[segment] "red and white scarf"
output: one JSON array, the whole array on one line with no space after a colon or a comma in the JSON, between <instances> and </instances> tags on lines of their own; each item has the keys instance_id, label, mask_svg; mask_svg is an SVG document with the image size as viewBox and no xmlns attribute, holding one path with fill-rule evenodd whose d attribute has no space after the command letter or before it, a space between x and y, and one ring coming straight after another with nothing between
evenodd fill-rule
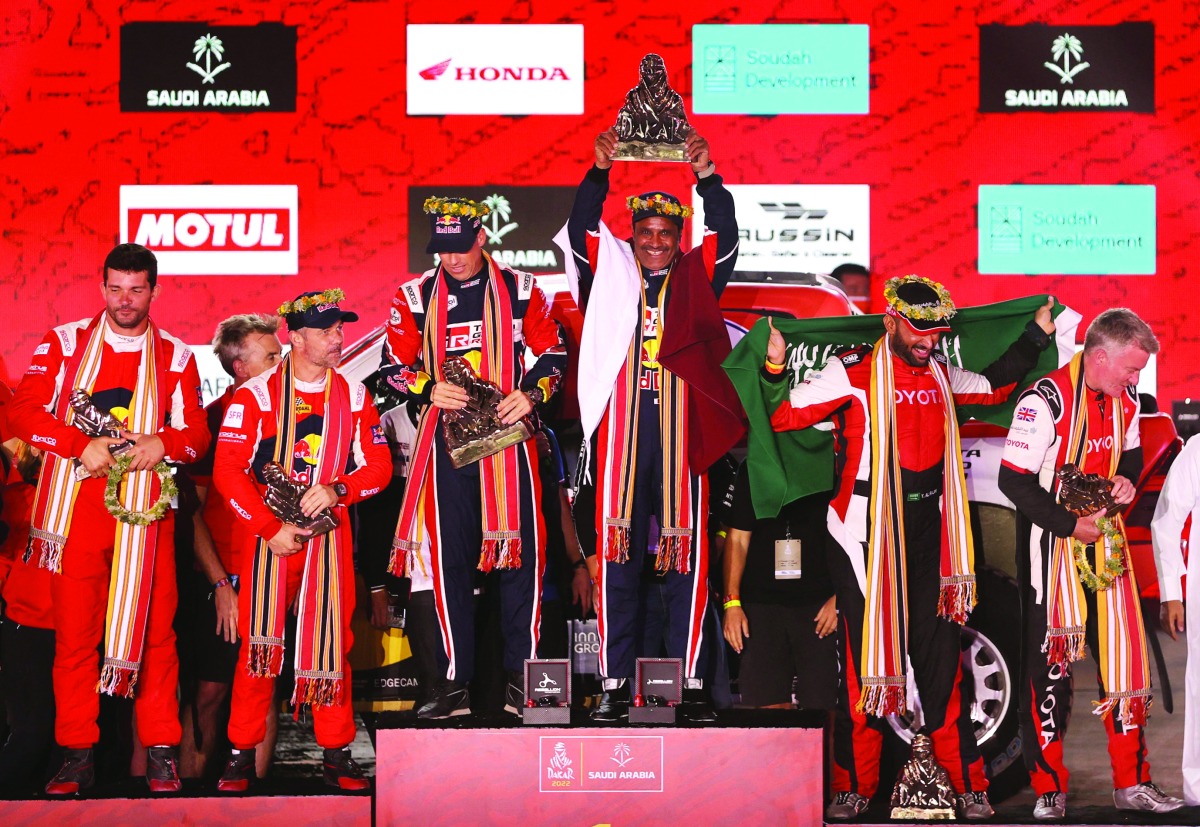
<instances>
[{"instance_id":1,"label":"red and white scarf","mask_svg":"<svg viewBox=\"0 0 1200 827\"><path fill-rule=\"evenodd\" d=\"M483 541L478 568L486 573L494 569L513 569L521 567L520 500L518 452L529 452L526 441L484 459L479 463L483 521ZM409 468L409 483L406 489L389 562L389 570L401 577L413 565L425 536L426 498L432 491L434 462L435 432L441 420L441 409L429 404L421 415ZM513 309L508 287L491 257L484 253L488 273L483 312L483 342L479 378L495 383L506 396L515 389L516 359L513 343ZM446 356L448 302L444 271L438 268L425 320L423 343L423 363L433 382L445 381L442 366Z\"/></svg>"},{"instance_id":2,"label":"red and white scarf","mask_svg":"<svg viewBox=\"0 0 1200 827\"><path fill-rule=\"evenodd\" d=\"M1097 657L1105 694L1104 701L1095 702L1094 714L1105 716L1116 708L1123 725L1144 725L1151 698L1149 666L1139 594L1132 565L1126 553L1122 551L1125 573L1116 577L1110 587L1096 593L1099 651ZM1087 606L1082 584L1076 570L1071 537L1053 537L1047 598L1047 634L1041 650L1047 654L1047 663L1065 666L1083 658L1086 636ZM1080 352L1072 359L1069 369L1073 398L1065 461L1084 469L1088 443L1088 396ZM1125 410L1118 398L1113 405L1113 438L1106 476L1113 477L1120 462L1126 425ZM1092 571L1102 572L1108 555L1112 552L1111 542L1107 536L1089 548ZM1124 538L1125 528L1121 515L1110 516Z\"/></svg>"},{"instance_id":3,"label":"red and white scarf","mask_svg":"<svg viewBox=\"0 0 1200 827\"><path fill-rule=\"evenodd\" d=\"M111 581L108 596L103 660L97 692L133 697L143 652L159 525L158 521L143 527L116 521ZM25 560L29 560L35 547L39 551L38 565L61 574L64 548L71 530L72 514L81 483L75 476L71 460L49 453L40 473ZM169 363L161 335L152 322L146 331L127 426L132 433L153 434L159 430L161 405L170 405L166 392L166 370ZM72 353L67 355L64 377L54 404L55 415L68 425L75 419L69 400L72 390L81 389L91 394L100 371L106 326L102 312L80 331ZM153 470L129 471L118 492L122 508L146 512L160 491L157 476Z\"/></svg>"},{"instance_id":4,"label":"red and white scarf","mask_svg":"<svg viewBox=\"0 0 1200 827\"><path fill-rule=\"evenodd\" d=\"M297 636L293 704L340 705L345 691L342 631L346 607L341 604L343 589L340 556L351 554L348 531L341 527L309 540L304 547L305 566L297 602ZM258 537L251 563L252 615L250 619L248 674L257 677L277 677L281 672L287 604L287 576L285 563L268 547L266 539ZM326 370L321 445L313 481L326 485L346 469L353 438L353 424L348 383L337 371ZM291 356L287 356L269 381L277 382L276 441L273 458L287 470L292 466L291 448L296 442L296 394Z\"/></svg>"},{"instance_id":5,"label":"red and white scarf","mask_svg":"<svg viewBox=\"0 0 1200 827\"><path fill-rule=\"evenodd\" d=\"M871 469L870 532L866 577L867 590L860 672L863 684L858 710L876 716L902 713L906 708L908 618L902 484L894 410L895 388L893 357L886 335L877 342L872 356L870 405ZM962 625L977 601L973 567L973 548L958 427L949 377L941 363L931 359L929 369L936 382L943 405L945 447L943 465L941 571L938 616Z\"/></svg>"}]
</instances>

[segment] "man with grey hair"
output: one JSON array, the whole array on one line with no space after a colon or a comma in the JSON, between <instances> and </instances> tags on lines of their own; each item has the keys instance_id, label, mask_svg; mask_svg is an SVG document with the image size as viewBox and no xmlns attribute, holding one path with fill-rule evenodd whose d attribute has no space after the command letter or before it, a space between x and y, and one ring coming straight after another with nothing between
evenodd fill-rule
<instances>
[{"instance_id":1,"label":"man with grey hair","mask_svg":"<svg viewBox=\"0 0 1200 827\"><path fill-rule=\"evenodd\" d=\"M238 629L238 583L241 572L241 545L235 541L236 519L223 497L209 497L216 439L236 388L278 364L282 348L277 336L279 317L259 314L241 314L229 317L218 325L213 341L214 353L233 383L205 408L212 442L207 455L192 467L190 475L195 485L196 500L193 522L194 568L190 578L194 587L181 594L181 611L188 621L180 626L183 634L191 637L192 663L186 673L195 682L193 703L185 707L183 715L184 734L181 746L181 776L201 777L215 752L221 728L221 711L230 691L239 652ZM263 748L256 751L258 776L265 775L272 759L276 730L276 716L270 714Z\"/></svg>"},{"instance_id":2,"label":"man with grey hair","mask_svg":"<svg viewBox=\"0 0 1200 827\"><path fill-rule=\"evenodd\" d=\"M1141 372L1160 345L1148 325L1127 308L1114 308L1101 313L1087 329L1083 350L1066 365L1042 378L1019 398L1004 450L998 485L1021 512L1018 530L1028 543L1019 543L1017 558L1026 654L1026 678L1021 688L1021 724L1025 758L1037 799L1032 815L1039 820L1064 819L1069 776L1062 754L1072 694L1071 664L1084 658L1086 644L1098 666L1101 700L1095 710L1106 726L1117 809L1163 813L1178 809L1184 802L1162 792L1151 780L1144 731L1151 696L1149 656L1140 609L1140 596L1126 548L1123 522L1117 513L1107 517L1105 508L1086 516L1073 513L1063 505L1058 469L1068 464L1112 481L1111 495L1120 507L1131 503L1142 467L1136 386Z\"/></svg>"}]
</instances>

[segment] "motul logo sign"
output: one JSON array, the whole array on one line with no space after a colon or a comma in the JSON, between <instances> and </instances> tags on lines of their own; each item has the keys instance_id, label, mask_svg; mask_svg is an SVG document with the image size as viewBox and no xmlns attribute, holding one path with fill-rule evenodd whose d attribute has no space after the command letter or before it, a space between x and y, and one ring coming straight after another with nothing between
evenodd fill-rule
<instances>
[{"instance_id":1,"label":"motul logo sign","mask_svg":"<svg viewBox=\"0 0 1200 827\"><path fill-rule=\"evenodd\" d=\"M132 241L152 249L158 258L160 275L295 275L298 271L298 198L296 186L213 186L122 186L120 228L122 242Z\"/></svg>"},{"instance_id":2,"label":"motul logo sign","mask_svg":"<svg viewBox=\"0 0 1200 827\"><path fill-rule=\"evenodd\" d=\"M583 114L583 27L579 25L411 25L407 26L408 65L407 110L408 115L477 114L510 115L537 114Z\"/></svg>"}]
</instances>

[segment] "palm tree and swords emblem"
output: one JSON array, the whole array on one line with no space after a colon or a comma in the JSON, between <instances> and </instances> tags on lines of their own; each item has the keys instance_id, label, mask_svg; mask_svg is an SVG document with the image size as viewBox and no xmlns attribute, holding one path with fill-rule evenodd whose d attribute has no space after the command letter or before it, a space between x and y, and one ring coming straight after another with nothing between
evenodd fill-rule
<instances>
[{"instance_id":1,"label":"palm tree and swords emblem","mask_svg":"<svg viewBox=\"0 0 1200 827\"><path fill-rule=\"evenodd\" d=\"M1088 62L1077 62L1075 66L1071 67L1071 58L1080 61L1083 49L1080 40L1067 32L1054 39L1052 46L1052 54L1054 62L1045 62L1044 66L1058 74L1061 78L1060 83L1073 83L1073 77L1090 66ZM1061 59L1062 66L1057 65Z\"/></svg>"},{"instance_id":2,"label":"palm tree and swords emblem","mask_svg":"<svg viewBox=\"0 0 1200 827\"><path fill-rule=\"evenodd\" d=\"M491 209L489 216L491 226L485 221L483 228L489 243L499 246L503 244L503 237L520 226L517 222L507 223L501 225L501 221L508 222L511 215L511 207L508 200L503 196L496 193L483 199L483 204Z\"/></svg>"},{"instance_id":3,"label":"palm tree and swords emblem","mask_svg":"<svg viewBox=\"0 0 1200 827\"><path fill-rule=\"evenodd\" d=\"M219 38L209 33L197 39L193 46L193 52L197 61L204 57L204 67L192 62L186 63L187 67L198 73L202 79L202 83L214 83L215 76L232 65L228 62L219 62L223 59L224 45ZM214 58L220 63L215 68L211 65Z\"/></svg>"}]
</instances>

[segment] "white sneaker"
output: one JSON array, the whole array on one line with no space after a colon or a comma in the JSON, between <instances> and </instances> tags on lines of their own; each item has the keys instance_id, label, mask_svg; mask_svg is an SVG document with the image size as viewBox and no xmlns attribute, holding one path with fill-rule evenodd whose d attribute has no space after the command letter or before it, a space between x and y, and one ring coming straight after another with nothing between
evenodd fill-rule
<instances>
[{"instance_id":1,"label":"white sneaker","mask_svg":"<svg viewBox=\"0 0 1200 827\"><path fill-rule=\"evenodd\" d=\"M1037 820L1059 820L1065 818L1066 808L1066 794L1061 792L1051 792L1039 796L1033 810L1033 818Z\"/></svg>"},{"instance_id":2,"label":"white sneaker","mask_svg":"<svg viewBox=\"0 0 1200 827\"><path fill-rule=\"evenodd\" d=\"M870 799L853 792L844 791L836 793L834 798L827 807L825 814L827 820L846 820L855 818L867 809Z\"/></svg>"},{"instance_id":3,"label":"white sneaker","mask_svg":"<svg viewBox=\"0 0 1200 827\"><path fill-rule=\"evenodd\" d=\"M1151 781L1114 790L1113 795L1114 803L1117 809L1122 810L1141 811L1159 813L1165 813L1177 810L1184 806L1184 801L1166 794Z\"/></svg>"}]
</instances>

